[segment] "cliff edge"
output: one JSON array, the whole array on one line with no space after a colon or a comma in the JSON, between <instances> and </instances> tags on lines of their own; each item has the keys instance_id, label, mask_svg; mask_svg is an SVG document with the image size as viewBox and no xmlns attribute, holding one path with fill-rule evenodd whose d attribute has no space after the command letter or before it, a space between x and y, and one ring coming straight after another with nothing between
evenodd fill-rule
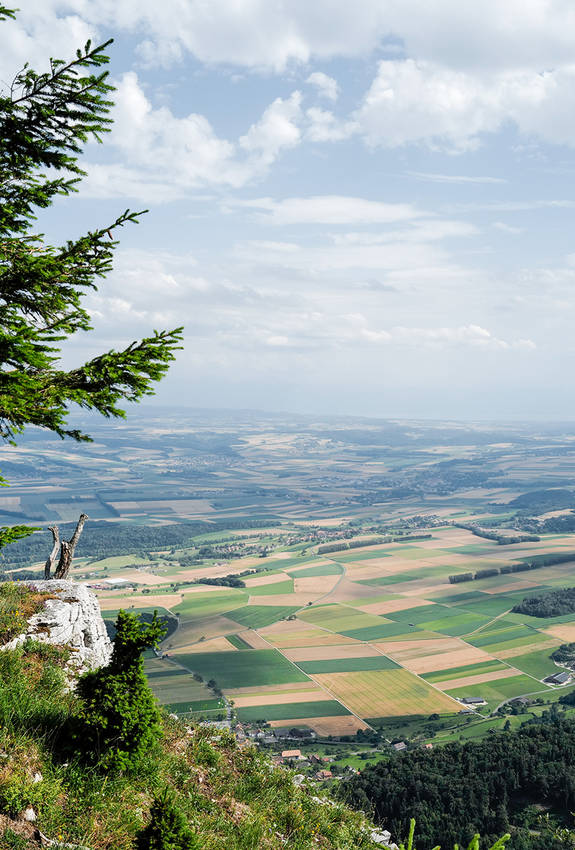
<instances>
[{"instance_id":1,"label":"cliff edge","mask_svg":"<svg viewBox=\"0 0 575 850\"><path fill-rule=\"evenodd\" d=\"M23 644L30 638L43 643L68 647L72 652L69 665L79 673L106 665L110 659L112 647L97 599L93 593L86 587L71 581L38 581L25 583L31 590L50 594L54 597L46 600L42 610L28 618L26 631L4 644L3 649L13 649Z\"/></svg>"}]
</instances>

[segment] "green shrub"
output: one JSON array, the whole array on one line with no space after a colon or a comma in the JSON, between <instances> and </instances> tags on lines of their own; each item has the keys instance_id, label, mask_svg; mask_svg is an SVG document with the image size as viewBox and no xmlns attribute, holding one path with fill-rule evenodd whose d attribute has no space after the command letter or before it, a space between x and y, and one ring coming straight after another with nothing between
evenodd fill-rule
<instances>
[{"instance_id":1,"label":"green shrub","mask_svg":"<svg viewBox=\"0 0 575 850\"><path fill-rule=\"evenodd\" d=\"M173 796L166 790L161 796L155 799L150 812L151 819L149 824L137 838L136 850L195 850L200 848L200 844L197 838L189 828L183 815L175 804Z\"/></svg>"},{"instance_id":2,"label":"green shrub","mask_svg":"<svg viewBox=\"0 0 575 850\"><path fill-rule=\"evenodd\" d=\"M98 670L84 674L79 680L77 690L81 705L78 717L79 723L74 735L77 750L93 761L101 761L104 767L123 770L136 766L142 756L159 736L159 716L154 697L146 682L141 655L144 650L154 647L165 633L165 626L158 620L156 612L152 621L147 624L141 623L135 615L120 610L117 619L113 653L109 665Z\"/></svg>"}]
</instances>

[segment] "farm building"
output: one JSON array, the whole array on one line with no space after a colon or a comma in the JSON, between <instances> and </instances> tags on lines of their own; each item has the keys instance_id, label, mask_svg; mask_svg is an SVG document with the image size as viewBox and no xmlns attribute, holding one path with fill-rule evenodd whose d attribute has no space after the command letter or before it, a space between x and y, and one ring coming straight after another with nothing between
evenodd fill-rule
<instances>
[{"instance_id":1,"label":"farm building","mask_svg":"<svg viewBox=\"0 0 575 850\"><path fill-rule=\"evenodd\" d=\"M459 700L462 704L472 706L482 706L487 704L486 700L481 697L464 697Z\"/></svg>"},{"instance_id":2,"label":"farm building","mask_svg":"<svg viewBox=\"0 0 575 850\"><path fill-rule=\"evenodd\" d=\"M544 680L546 683L559 685L566 684L570 680L571 674L569 671L562 671L562 672L549 676Z\"/></svg>"}]
</instances>

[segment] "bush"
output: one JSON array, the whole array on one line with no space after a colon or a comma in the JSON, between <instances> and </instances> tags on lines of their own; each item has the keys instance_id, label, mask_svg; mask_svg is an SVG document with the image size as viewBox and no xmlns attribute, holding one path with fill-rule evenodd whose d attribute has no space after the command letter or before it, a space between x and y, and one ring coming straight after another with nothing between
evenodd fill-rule
<instances>
[{"instance_id":1,"label":"bush","mask_svg":"<svg viewBox=\"0 0 575 850\"><path fill-rule=\"evenodd\" d=\"M138 837L135 850L196 850L200 845L194 833L190 830L182 813L176 806L173 797L169 792L165 791L161 796L155 799L150 812L151 821Z\"/></svg>"},{"instance_id":2,"label":"bush","mask_svg":"<svg viewBox=\"0 0 575 850\"><path fill-rule=\"evenodd\" d=\"M159 717L155 699L146 681L141 655L144 650L154 647L165 633L165 627L159 620L156 613L150 623L141 623L136 615L120 610L116 623L116 633L112 658L108 666L85 674L78 681L77 694L81 702L78 719L79 723L74 735L77 751L94 760L102 760L105 766L123 770L135 766L159 734Z\"/></svg>"}]
</instances>

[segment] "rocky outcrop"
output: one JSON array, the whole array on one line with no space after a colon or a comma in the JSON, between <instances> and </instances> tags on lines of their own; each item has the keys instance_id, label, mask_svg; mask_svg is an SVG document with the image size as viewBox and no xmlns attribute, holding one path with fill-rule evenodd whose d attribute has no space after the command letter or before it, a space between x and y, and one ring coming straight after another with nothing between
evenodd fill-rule
<instances>
[{"instance_id":1,"label":"rocky outcrop","mask_svg":"<svg viewBox=\"0 0 575 850\"><path fill-rule=\"evenodd\" d=\"M110 659L112 648L96 597L87 587L71 581L50 581L26 582L31 589L52 594L55 598L46 600L43 610L29 618L27 631L12 640L2 648L8 649L17 647L30 638L48 644L69 647L72 651L70 666L80 672L106 665Z\"/></svg>"}]
</instances>

